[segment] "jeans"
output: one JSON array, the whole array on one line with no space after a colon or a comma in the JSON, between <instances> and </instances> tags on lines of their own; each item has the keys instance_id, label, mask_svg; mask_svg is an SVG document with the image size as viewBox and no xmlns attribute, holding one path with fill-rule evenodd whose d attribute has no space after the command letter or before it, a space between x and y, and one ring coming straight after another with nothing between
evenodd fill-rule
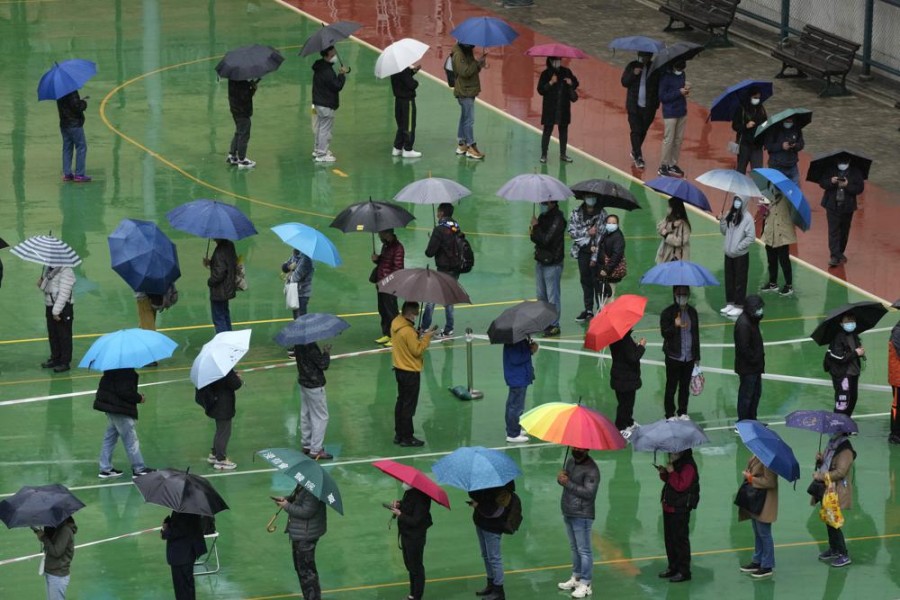
<instances>
[{"instance_id":1,"label":"jeans","mask_svg":"<svg viewBox=\"0 0 900 600\"><path fill-rule=\"evenodd\" d=\"M615 390L617 405L615 423L616 428L621 431L634 424L633 412L636 396L636 390L624 391Z\"/></svg>"},{"instance_id":2,"label":"jeans","mask_svg":"<svg viewBox=\"0 0 900 600\"><path fill-rule=\"evenodd\" d=\"M413 419L416 411L420 387L421 376L420 372L408 371L394 368L398 389L398 394L395 406L395 438L399 441L410 440L414 435Z\"/></svg>"},{"instance_id":3,"label":"jeans","mask_svg":"<svg viewBox=\"0 0 900 600\"><path fill-rule=\"evenodd\" d=\"M329 149L330 142L332 138L332 133L336 110L321 106L315 106L316 113L317 117L315 129L315 151L317 155L323 155L327 153Z\"/></svg>"},{"instance_id":4,"label":"jeans","mask_svg":"<svg viewBox=\"0 0 900 600\"><path fill-rule=\"evenodd\" d=\"M476 531L482 556L484 562L487 579L497 586L502 586L504 582L504 574L501 550L501 534L487 531L481 528L476 525Z\"/></svg>"},{"instance_id":5,"label":"jeans","mask_svg":"<svg viewBox=\"0 0 900 600\"><path fill-rule=\"evenodd\" d=\"M395 149L412 150L415 142L416 117L417 115L415 99L405 99L395 98L394 112L395 120L397 127L393 146Z\"/></svg>"},{"instance_id":6,"label":"jeans","mask_svg":"<svg viewBox=\"0 0 900 600\"><path fill-rule=\"evenodd\" d=\"M218 461L224 461L227 457L227 446L232 433L232 419L215 419L216 427L212 447L212 452Z\"/></svg>"},{"instance_id":7,"label":"jeans","mask_svg":"<svg viewBox=\"0 0 900 600\"><path fill-rule=\"evenodd\" d=\"M666 356L665 361L665 369L666 379L664 395L664 409L666 419L676 415L675 398L676 389L678 393L678 403L677 412L679 416L687 413L688 407L690 380L692 376L694 361L680 361Z\"/></svg>"},{"instance_id":8,"label":"jeans","mask_svg":"<svg viewBox=\"0 0 900 600\"><path fill-rule=\"evenodd\" d=\"M146 469L140 450L138 437L135 430L135 420L125 415L106 413L108 424L104 435L99 462L100 471L108 471L112 469L112 454L119 437L121 437L125 450L134 472L139 472Z\"/></svg>"},{"instance_id":9,"label":"jeans","mask_svg":"<svg viewBox=\"0 0 900 600\"><path fill-rule=\"evenodd\" d=\"M49 574L45 574L47 593L47 600L65 600L66 592L70 579L69 575L62 577Z\"/></svg>"},{"instance_id":10,"label":"jeans","mask_svg":"<svg viewBox=\"0 0 900 600\"><path fill-rule=\"evenodd\" d=\"M761 568L767 568L771 569L775 568L774 545L771 529L773 524L761 522L756 519L751 519L755 540L755 550L752 558L752 562L760 565Z\"/></svg>"},{"instance_id":11,"label":"jeans","mask_svg":"<svg viewBox=\"0 0 900 600\"><path fill-rule=\"evenodd\" d=\"M555 123L549 123L544 125L543 126L541 145L541 155L546 157L548 150L551 136ZM568 124L559 124L558 127L560 146L560 156L566 156L568 133Z\"/></svg>"},{"instance_id":12,"label":"jeans","mask_svg":"<svg viewBox=\"0 0 900 600\"><path fill-rule=\"evenodd\" d=\"M792 267L790 259L789 245L774 247L766 245L765 247L767 259L769 282L777 284L778 272L778 268L780 264L784 276L785 285L792 286Z\"/></svg>"},{"instance_id":13,"label":"jeans","mask_svg":"<svg viewBox=\"0 0 900 600\"><path fill-rule=\"evenodd\" d=\"M832 551L842 555L847 555L848 553L844 535L842 529L836 529L826 524L829 546Z\"/></svg>"},{"instance_id":14,"label":"jeans","mask_svg":"<svg viewBox=\"0 0 900 600\"><path fill-rule=\"evenodd\" d=\"M826 209L826 213L828 228L828 242L831 260L838 260L844 257L844 252L848 243L849 235L853 217L853 212L840 213Z\"/></svg>"},{"instance_id":15,"label":"jeans","mask_svg":"<svg viewBox=\"0 0 900 600\"><path fill-rule=\"evenodd\" d=\"M474 133L474 119L475 97L470 98L458 97L457 100L460 106L461 111L458 126L458 140L470 146L475 144Z\"/></svg>"},{"instance_id":16,"label":"jeans","mask_svg":"<svg viewBox=\"0 0 900 600\"><path fill-rule=\"evenodd\" d=\"M574 577L586 585L590 585L592 579L593 559L591 540L591 531L594 519L567 517L563 516L572 553L573 568L572 572Z\"/></svg>"},{"instance_id":17,"label":"jeans","mask_svg":"<svg viewBox=\"0 0 900 600\"><path fill-rule=\"evenodd\" d=\"M544 301L555 306L557 311L557 317L552 326L559 326L561 314L561 302L560 285L563 268L563 263L552 265L546 265L536 262L535 266L536 296L538 300Z\"/></svg>"},{"instance_id":18,"label":"jeans","mask_svg":"<svg viewBox=\"0 0 900 600\"><path fill-rule=\"evenodd\" d=\"M324 450L324 439L329 419L329 415L325 387L309 388L300 385L301 404L300 417L301 443L303 448L308 448L311 454L316 454Z\"/></svg>"},{"instance_id":19,"label":"jeans","mask_svg":"<svg viewBox=\"0 0 900 600\"><path fill-rule=\"evenodd\" d=\"M736 306L743 307L746 297L749 267L749 254L745 254L737 257L731 257L725 256L724 262L725 278L725 292L726 304L732 304Z\"/></svg>"},{"instance_id":20,"label":"jeans","mask_svg":"<svg viewBox=\"0 0 900 600\"><path fill-rule=\"evenodd\" d=\"M686 123L686 115L685 117L669 118L664 118L664 135L661 154L661 164L667 166L673 166L677 165L684 136L684 132Z\"/></svg>"},{"instance_id":21,"label":"jeans","mask_svg":"<svg viewBox=\"0 0 900 600\"><path fill-rule=\"evenodd\" d=\"M409 598L416 600L421 600L423 597L426 579L426 575L424 565L424 552L426 541L425 536L408 537L400 533L401 548L404 565L408 572L410 585Z\"/></svg>"},{"instance_id":22,"label":"jeans","mask_svg":"<svg viewBox=\"0 0 900 600\"><path fill-rule=\"evenodd\" d=\"M762 380L761 373L755 373L753 374L743 374L739 375L739 384L737 408L738 420L757 420L757 410L761 395L761 384Z\"/></svg>"},{"instance_id":23,"label":"jeans","mask_svg":"<svg viewBox=\"0 0 900 600\"><path fill-rule=\"evenodd\" d=\"M321 600L321 590L319 578L315 561L315 556L316 542L300 541L292 541L292 553L295 570L298 576L303 600Z\"/></svg>"},{"instance_id":24,"label":"jeans","mask_svg":"<svg viewBox=\"0 0 900 600\"><path fill-rule=\"evenodd\" d=\"M630 140L633 156L637 158L642 158L642 145L649 129L656 116L657 108L641 107L637 107L636 110L628 112L628 121L630 129Z\"/></svg>"},{"instance_id":25,"label":"jeans","mask_svg":"<svg viewBox=\"0 0 900 600\"><path fill-rule=\"evenodd\" d=\"M834 412L846 414L850 418L854 410L858 399L858 387L859 375L855 376L838 377L832 376L832 380L834 391ZM843 382L845 378L847 381L847 390L843 390Z\"/></svg>"},{"instance_id":26,"label":"jeans","mask_svg":"<svg viewBox=\"0 0 900 600\"><path fill-rule=\"evenodd\" d=\"M524 411L525 399L527 390L527 386L509 387L508 397L507 397L505 413L506 427L506 433L508 437L516 437L520 435L521 431L521 427L519 423L519 419Z\"/></svg>"},{"instance_id":27,"label":"jeans","mask_svg":"<svg viewBox=\"0 0 900 600\"><path fill-rule=\"evenodd\" d=\"M245 159L249 142L251 129L251 121L250 117L238 117L233 115L233 119L235 124L235 131L231 143L229 153L233 156L240 160Z\"/></svg>"},{"instance_id":28,"label":"jeans","mask_svg":"<svg viewBox=\"0 0 900 600\"><path fill-rule=\"evenodd\" d=\"M82 127L60 128L63 143L62 150L62 163L63 175L70 175L85 176L85 165L87 148L85 135ZM74 174L72 170L72 157L74 149L76 166Z\"/></svg>"},{"instance_id":29,"label":"jeans","mask_svg":"<svg viewBox=\"0 0 900 600\"><path fill-rule=\"evenodd\" d=\"M225 331L232 331L232 325L228 300L222 301L218 301L210 300L212 320L214 326L215 332L218 333Z\"/></svg>"},{"instance_id":30,"label":"jeans","mask_svg":"<svg viewBox=\"0 0 900 600\"><path fill-rule=\"evenodd\" d=\"M59 321L53 318L52 307L45 307L45 314L48 332L48 339L51 353L50 360L57 365L70 365L72 357L72 333L74 317L74 307L72 303L67 303L61 312Z\"/></svg>"},{"instance_id":31,"label":"jeans","mask_svg":"<svg viewBox=\"0 0 900 600\"><path fill-rule=\"evenodd\" d=\"M422 314L421 329L427 329L431 326L433 313L435 304L431 303L426 303ZM444 305L446 322L443 331L452 331L454 328L454 309L453 305ZM452 277L457 280L459 279L459 273L448 271L439 271Z\"/></svg>"}]
</instances>

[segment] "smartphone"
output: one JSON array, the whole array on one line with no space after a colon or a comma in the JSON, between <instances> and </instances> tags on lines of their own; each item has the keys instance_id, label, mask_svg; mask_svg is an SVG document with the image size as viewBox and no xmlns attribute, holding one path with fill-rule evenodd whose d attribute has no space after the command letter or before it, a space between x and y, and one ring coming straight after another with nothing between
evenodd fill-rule
<instances>
[{"instance_id":1,"label":"smartphone","mask_svg":"<svg viewBox=\"0 0 900 600\"><path fill-rule=\"evenodd\" d=\"M383 502L382 505L385 508L389 510L391 510L394 508L392 504L391 503Z\"/></svg>"},{"instance_id":2,"label":"smartphone","mask_svg":"<svg viewBox=\"0 0 900 600\"><path fill-rule=\"evenodd\" d=\"M274 497L270 496L270 497L273 501L278 502L282 500L282 498L278 497Z\"/></svg>"},{"instance_id":3,"label":"smartphone","mask_svg":"<svg viewBox=\"0 0 900 600\"><path fill-rule=\"evenodd\" d=\"M474 504L474 501L470 499L465 501L466 503L467 504L471 506Z\"/></svg>"}]
</instances>

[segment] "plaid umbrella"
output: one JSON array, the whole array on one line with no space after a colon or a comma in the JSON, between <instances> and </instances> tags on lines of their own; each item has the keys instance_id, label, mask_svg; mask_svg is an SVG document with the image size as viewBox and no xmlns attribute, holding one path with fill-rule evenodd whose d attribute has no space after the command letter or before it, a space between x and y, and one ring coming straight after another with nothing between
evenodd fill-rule
<instances>
[{"instance_id":1,"label":"plaid umbrella","mask_svg":"<svg viewBox=\"0 0 900 600\"><path fill-rule=\"evenodd\" d=\"M73 249L66 243L52 236L39 235L31 237L11 248L11 252L16 256L27 261L51 267L75 267L83 262Z\"/></svg>"}]
</instances>

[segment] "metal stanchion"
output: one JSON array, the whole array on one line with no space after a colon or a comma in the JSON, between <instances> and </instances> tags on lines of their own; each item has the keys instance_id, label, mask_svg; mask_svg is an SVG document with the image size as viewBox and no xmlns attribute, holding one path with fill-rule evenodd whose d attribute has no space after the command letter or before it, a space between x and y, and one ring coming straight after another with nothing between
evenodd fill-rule
<instances>
[{"instance_id":1,"label":"metal stanchion","mask_svg":"<svg viewBox=\"0 0 900 600\"><path fill-rule=\"evenodd\" d=\"M473 330L467 327L465 331L466 347L467 381L467 385L469 394L472 399L479 399L483 398L483 392L474 389L473 378Z\"/></svg>"}]
</instances>

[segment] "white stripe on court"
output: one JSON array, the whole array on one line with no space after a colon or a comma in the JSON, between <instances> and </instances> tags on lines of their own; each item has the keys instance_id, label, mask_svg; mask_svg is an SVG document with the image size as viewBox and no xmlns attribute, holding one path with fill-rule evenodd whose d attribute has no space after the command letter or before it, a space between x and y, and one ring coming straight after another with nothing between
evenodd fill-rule
<instances>
[{"instance_id":1,"label":"white stripe on court","mask_svg":"<svg viewBox=\"0 0 900 600\"><path fill-rule=\"evenodd\" d=\"M75 545L75 549L79 549L130 537L132 537L151 532L160 531L162 527L153 527L155 528L146 529L111 537ZM44 553L38 553L2 560L0 560L0 566L42 557Z\"/></svg>"}]
</instances>

